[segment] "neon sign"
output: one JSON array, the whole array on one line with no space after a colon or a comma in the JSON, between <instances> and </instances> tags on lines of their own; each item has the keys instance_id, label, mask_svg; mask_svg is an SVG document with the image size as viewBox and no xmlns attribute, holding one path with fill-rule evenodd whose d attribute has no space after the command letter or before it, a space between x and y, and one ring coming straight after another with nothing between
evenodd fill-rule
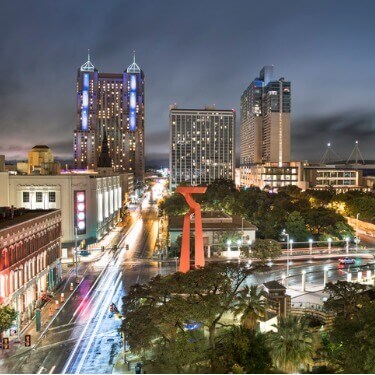
<instances>
[{"instance_id":1,"label":"neon sign","mask_svg":"<svg viewBox=\"0 0 375 375\"><path fill-rule=\"evenodd\" d=\"M88 128L88 108L89 110L88 103L89 79L89 74L85 73L83 76L83 80L82 101L82 109L81 113L82 121L82 130L87 130Z\"/></svg>"},{"instance_id":2,"label":"neon sign","mask_svg":"<svg viewBox=\"0 0 375 375\"><path fill-rule=\"evenodd\" d=\"M86 232L86 200L85 191L75 191L74 194L74 224L77 229L77 233L78 235L85 234Z\"/></svg>"},{"instance_id":3,"label":"neon sign","mask_svg":"<svg viewBox=\"0 0 375 375\"><path fill-rule=\"evenodd\" d=\"M130 103L130 107L129 124L130 131L135 131L136 129L136 91L137 87L136 76L131 74L130 79L130 100L129 98Z\"/></svg>"}]
</instances>

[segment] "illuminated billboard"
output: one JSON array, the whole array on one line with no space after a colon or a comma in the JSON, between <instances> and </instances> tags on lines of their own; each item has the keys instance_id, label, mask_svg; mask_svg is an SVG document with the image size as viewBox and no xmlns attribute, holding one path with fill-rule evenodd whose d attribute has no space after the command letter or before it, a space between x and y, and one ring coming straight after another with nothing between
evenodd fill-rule
<instances>
[{"instance_id":1,"label":"illuminated billboard","mask_svg":"<svg viewBox=\"0 0 375 375\"><path fill-rule=\"evenodd\" d=\"M85 191L75 191L74 194L74 225L77 229L77 235L86 234L86 196Z\"/></svg>"},{"instance_id":2,"label":"illuminated billboard","mask_svg":"<svg viewBox=\"0 0 375 375\"><path fill-rule=\"evenodd\" d=\"M82 121L82 130L87 130L88 128L88 119L89 101L88 97L89 89L89 74L85 73L83 76L83 80L82 99L82 109L81 113Z\"/></svg>"},{"instance_id":3,"label":"illuminated billboard","mask_svg":"<svg viewBox=\"0 0 375 375\"><path fill-rule=\"evenodd\" d=\"M130 104L129 127L130 131L135 131L136 129L136 91L137 87L136 76L131 74L130 79L130 100L129 98Z\"/></svg>"}]
</instances>

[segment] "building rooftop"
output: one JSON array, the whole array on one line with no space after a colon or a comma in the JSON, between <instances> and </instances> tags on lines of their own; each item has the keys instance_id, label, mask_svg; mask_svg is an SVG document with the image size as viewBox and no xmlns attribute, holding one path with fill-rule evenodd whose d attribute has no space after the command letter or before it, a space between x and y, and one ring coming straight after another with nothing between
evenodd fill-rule
<instances>
[{"instance_id":1,"label":"building rooftop","mask_svg":"<svg viewBox=\"0 0 375 375\"><path fill-rule=\"evenodd\" d=\"M269 281L262 284L270 291L275 291L286 290L286 287L277 281Z\"/></svg>"},{"instance_id":2,"label":"building rooftop","mask_svg":"<svg viewBox=\"0 0 375 375\"><path fill-rule=\"evenodd\" d=\"M48 214L52 212L59 211L55 209L45 210L28 210L23 208L5 207L0 207L0 231L22 223ZM13 210L13 215L12 213Z\"/></svg>"},{"instance_id":3,"label":"building rooftop","mask_svg":"<svg viewBox=\"0 0 375 375\"><path fill-rule=\"evenodd\" d=\"M51 149L46 145L36 145L32 148L35 149Z\"/></svg>"},{"instance_id":4,"label":"building rooftop","mask_svg":"<svg viewBox=\"0 0 375 375\"><path fill-rule=\"evenodd\" d=\"M241 230L242 228L245 230L257 230L257 227L252 224L240 216L231 216L222 212L212 211L206 211L202 213L202 220L203 230L211 230L215 231L230 230ZM180 215L178 216L169 216L169 231L182 231L183 225L184 215ZM191 230L195 229L195 222L194 217L191 220Z\"/></svg>"}]
</instances>

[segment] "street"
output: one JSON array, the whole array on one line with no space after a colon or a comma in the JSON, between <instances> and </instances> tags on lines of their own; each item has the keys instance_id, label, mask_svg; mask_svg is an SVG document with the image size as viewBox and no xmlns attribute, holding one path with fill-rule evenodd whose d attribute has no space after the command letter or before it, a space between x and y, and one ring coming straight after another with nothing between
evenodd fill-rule
<instances>
[{"instance_id":1,"label":"street","mask_svg":"<svg viewBox=\"0 0 375 375\"><path fill-rule=\"evenodd\" d=\"M110 309L110 305L114 304L118 310L122 312L122 300L131 285L146 282L159 273L163 275L177 271L175 261L159 263L151 259L157 236L158 229L156 205L149 205L149 199L144 199L141 215L133 221L130 227L123 233L115 253L106 251L100 259L80 265L80 273L83 277L75 292L69 297L59 312L48 325L43 325L41 334L32 337L34 347L28 350L21 348L11 357L3 359L1 363L1 373L112 373L114 363L119 353L123 348L123 341L119 329L122 321ZM289 291L300 290L302 269L306 271L306 292L324 288L324 269L328 268L328 281L345 280L347 276L347 269L339 269L337 259L297 260L290 260L290 275L288 279ZM268 269L249 276L247 284L259 284L272 280L281 280L286 269L285 262L271 264ZM368 262L369 260L358 258L355 267Z\"/></svg>"}]
</instances>

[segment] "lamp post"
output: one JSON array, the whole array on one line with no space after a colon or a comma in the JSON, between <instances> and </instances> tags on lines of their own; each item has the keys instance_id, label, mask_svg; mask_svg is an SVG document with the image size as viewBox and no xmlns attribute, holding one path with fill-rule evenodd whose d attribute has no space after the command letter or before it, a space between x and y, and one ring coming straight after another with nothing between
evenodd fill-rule
<instances>
[{"instance_id":1,"label":"lamp post","mask_svg":"<svg viewBox=\"0 0 375 375\"><path fill-rule=\"evenodd\" d=\"M306 292L306 270L302 270L302 285L301 285L303 293L305 290Z\"/></svg>"},{"instance_id":2,"label":"lamp post","mask_svg":"<svg viewBox=\"0 0 375 375\"><path fill-rule=\"evenodd\" d=\"M231 245L231 240L229 240L227 241L227 245L228 257L230 255Z\"/></svg>"},{"instance_id":3,"label":"lamp post","mask_svg":"<svg viewBox=\"0 0 375 375\"><path fill-rule=\"evenodd\" d=\"M346 246L346 253L349 253L349 244L350 238L348 237L345 238Z\"/></svg>"},{"instance_id":4,"label":"lamp post","mask_svg":"<svg viewBox=\"0 0 375 375\"><path fill-rule=\"evenodd\" d=\"M282 232L282 235L287 238L287 272L285 280L285 284L286 288L288 286L289 268L289 250L290 240L289 235L286 231L285 228Z\"/></svg>"},{"instance_id":5,"label":"lamp post","mask_svg":"<svg viewBox=\"0 0 375 375\"><path fill-rule=\"evenodd\" d=\"M237 239L238 251L239 252L238 259L238 263L240 263L240 250L242 245L242 241L240 238L238 241Z\"/></svg>"},{"instance_id":6,"label":"lamp post","mask_svg":"<svg viewBox=\"0 0 375 375\"><path fill-rule=\"evenodd\" d=\"M324 267L324 287L325 287L328 281L328 267L326 267L328 266Z\"/></svg>"},{"instance_id":7,"label":"lamp post","mask_svg":"<svg viewBox=\"0 0 375 375\"><path fill-rule=\"evenodd\" d=\"M293 239L289 239L289 245L290 255L292 255L293 247L293 241L294 243Z\"/></svg>"},{"instance_id":8,"label":"lamp post","mask_svg":"<svg viewBox=\"0 0 375 375\"><path fill-rule=\"evenodd\" d=\"M313 239L309 239L309 247L310 255L312 255L312 251Z\"/></svg>"},{"instance_id":9,"label":"lamp post","mask_svg":"<svg viewBox=\"0 0 375 375\"><path fill-rule=\"evenodd\" d=\"M359 237L356 236L354 240L356 246L355 247L356 252L358 252L358 245L360 241Z\"/></svg>"},{"instance_id":10,"label":"lamp post","mask_svg":"<svg viewBox=\"0 0 375 375\"><path fill-rule=\"evenodd\" d=\"M78 283L78 244L77 246L78 240L78 229L79 228L75 227L75 269L76 283Z\"/></svg>"}]
</instances>

